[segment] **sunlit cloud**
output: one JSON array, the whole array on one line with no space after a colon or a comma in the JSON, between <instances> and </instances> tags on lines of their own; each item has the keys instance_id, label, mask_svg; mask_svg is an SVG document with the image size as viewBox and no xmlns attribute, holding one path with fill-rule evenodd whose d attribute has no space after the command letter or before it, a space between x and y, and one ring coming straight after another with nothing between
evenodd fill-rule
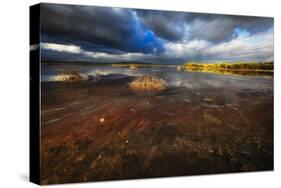
<instances>
[{"instance_id":1,"label":"sunlit cloud","mask_svg":"<svg viewBox=\"0 0 281 188\"><path fill-rule=\"evenodd\" d=\"M78 54L83 52L79 46L71 45L60 44L50 43L41 43L41 47L44 51L44 49L49 50L51 50L61 52L65 52Z\"/></svg>"},{"instance_id":2,"label":"sunlit cloud","mask_svg":"<svg viewBox=\"0 0 281 188\"><path fill-rule=\"evenodd\" d=\"M211 43L205 40L195 40L183 42L171 42L166 44L166 56L173 56L180 57L184 59L197 59L204 60L208 59L215 60L255 60L268 61L270 57L273 57L273 30L269 30L264 32L253 35L244 34L244 33L240 35L236 38L230 41L217 44Z\"/></svg>"}]
</instances>

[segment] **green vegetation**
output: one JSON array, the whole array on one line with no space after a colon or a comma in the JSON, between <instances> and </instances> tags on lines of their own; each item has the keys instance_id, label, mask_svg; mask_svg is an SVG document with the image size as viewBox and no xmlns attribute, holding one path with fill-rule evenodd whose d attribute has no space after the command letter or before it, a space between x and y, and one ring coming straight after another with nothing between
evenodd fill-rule
<instances>
[{"instance_id":1,"label":"green vegetation","mask_svg":"<svg viewBox=\"0 0 281 188\"><path fill-rule=\"evenodd\" d=\"M227 62L219 63L205 63L191 62L187 62L189 63L185 63L184 66L186 69L193 70L256 70L273 71L274 65L273 67L273 62L258 63L256 62L235 62L231 63Z\"/></svg>"}]
</instances>

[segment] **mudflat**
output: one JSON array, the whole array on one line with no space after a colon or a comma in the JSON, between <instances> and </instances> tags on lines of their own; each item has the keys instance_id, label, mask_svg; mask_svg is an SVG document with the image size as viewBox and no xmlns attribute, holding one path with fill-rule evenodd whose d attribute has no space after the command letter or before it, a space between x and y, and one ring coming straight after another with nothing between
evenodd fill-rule
<instances>
[{"instance_id":1,"label":"mudflat","mask_svg":"<svg viewBox=\"0 0 281 188\"><path fill-rule=\"evenodd\" d=\"M71 82L46 80L41 82L41 95L42 99L41 116L41 174L42 184L122 179L191 175L220 173L273 170L273 77L256 75L252 76L229 75L201 72L184 72L173 67L139 68L135 69L110 67L91 67L92 73L80 71L84 74L92 74L96 79L83 80ZM165 89L149 91L149 90L142 91L131 89L129 84L143 75L149 75L156 76L167 83ZM51 67L43 74L43 78L49 78L58 72L55 67Z\"/></svg>"}]
</instances>

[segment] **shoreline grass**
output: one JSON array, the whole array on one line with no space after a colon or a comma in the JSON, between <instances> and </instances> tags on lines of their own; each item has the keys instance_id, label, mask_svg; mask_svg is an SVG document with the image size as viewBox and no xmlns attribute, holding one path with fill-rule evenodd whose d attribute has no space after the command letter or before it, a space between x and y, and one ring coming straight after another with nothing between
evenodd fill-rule
<instances>
[{"instance_id":1,"label":"shoreline grass","mask_svg":"<svg viewBox=\"0 0 281 188\"><path fill-rule=\"evenodd\" d=\"M225 74L235 75L256 76L273 76L274 67L273 62L260 63L252 62L243 62L223 63L210 63L212 64L202 63L189 62L185 64L184 65L184 69L187 71L208 72L206 73Z\"/></svg>"},{"instance_id":2,"label":"shoreline grass","mask_svg":"<svg viewBox=\"0 0 281 188\"><path fill-rule=\"evenodd\" d=\"M205 63L189 62L184 64L184 68L194 70L224 70L247 71L273 71L274 67L273 62L258 63L256 62L236 62L230 63L226 62L222 63L209 63L211 64Z\"/></svg>"}]
</instances>

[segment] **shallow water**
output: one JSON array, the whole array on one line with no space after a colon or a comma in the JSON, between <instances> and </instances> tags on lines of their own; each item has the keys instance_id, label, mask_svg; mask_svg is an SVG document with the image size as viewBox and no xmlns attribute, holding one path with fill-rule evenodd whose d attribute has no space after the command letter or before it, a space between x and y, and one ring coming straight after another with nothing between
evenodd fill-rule
<instances>
[{"instance_id":1,"label":"shallow water","mask_svg":"<svg viewBox=\"0 0 281 188\"><path fill-rule=\"evenodd\" d=\"M41 175L42 183L56 183L84 181L137 178L235 172L269 170L273 170L273 76L249 76L217 74L200 72L188 72L172 67L157 67L132 69L124 67L98 66L44 66L42 68L41 85L42 89L41 126L41 161L42 168ZM165 90L161 91L146 92L134 91L128 87L128 83L142 75L154 75L166 81L168 86ZM96 78L85 81L71 82L54 82L54 77L66 71L74 71Z\"/></svg>"}]
</instances>

